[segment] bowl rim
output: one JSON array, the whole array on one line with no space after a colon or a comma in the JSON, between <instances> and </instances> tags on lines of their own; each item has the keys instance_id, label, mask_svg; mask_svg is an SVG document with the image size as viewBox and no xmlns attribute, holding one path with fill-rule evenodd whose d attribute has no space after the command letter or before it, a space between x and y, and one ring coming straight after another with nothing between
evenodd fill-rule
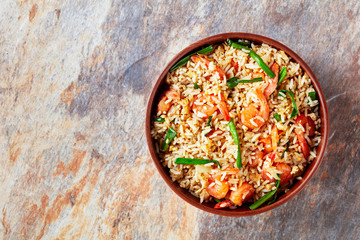
<instances>
[{"instance_id":1,"label":"bowl rim","mask_svg":"<svg viewBox=\"0 0 360 240\"><path fill-rule=\"evenodd\" d=\"M287 202L300 192L310 180L320 165L323 159L325 153L328 140L329 130L329 122L328 111L325 97L319 82L310 68L301 57L289 48L275 40L261 35L242 32L229 32L215 35L202 39L191 44L182 50L169 61L157 80L148 99L145 122L145 132L147 143L151 157L159 173L166 183L177 195L188 203L197 208L207 212L223 216L239 217L250 216L269 211ZM191 52L202 47L212 44L224 42L227 39L239 39L248 40L259 44L264 43L279 50L282 50L296 62L300 64L301 68L307 73L310 78L317 93L319 100L321 124L321 134L322 138L317 150L317 156L306 169L302 176L302 180L298 180L290 189L288 192L283 194L275 203L252 210L245 206L233 210L227 209L213 209L214 204L204 203L200 203L199 199L191 194L187 189L181 188L177 182L173 182L167 169L161 163L154 146L154 142L151 136L151 121L155 99L159 96L161 87L165 81L169 69L179 60Z\"/></svg>"}]
</instances>

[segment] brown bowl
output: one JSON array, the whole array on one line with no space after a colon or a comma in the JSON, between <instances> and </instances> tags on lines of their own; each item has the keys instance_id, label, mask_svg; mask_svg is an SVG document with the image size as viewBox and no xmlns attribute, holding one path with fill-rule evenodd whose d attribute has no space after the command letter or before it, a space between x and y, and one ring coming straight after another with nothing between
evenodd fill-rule
<instances>
[{"instance_id":1,"label":"brown bowl","mask_svg":"<svg viewBox=\"0 0 360 240\"><path fill-rule=\"evenodd\" d=\"M194 206L202 210L219 215L237 217L249 216L262 213L273 209L287 202L303 189L317 170L321 162L324 155L328 139L329 127L329 123L328 112L325 97L318 81L308 65L294 52L284 45L272 39L259 35L247 33L234 32L232 33L225 33L209 37L196 42L187 47L177 54L167 65L156 82L148 101L145 124L145 129L148 147L153 161L161 176L173 191L184 200ZM285 52L293 59L300 64L302 68L310 77L318 95L320 104L321 130L322 140L317 149L318 153L317 156L307 168L306 172L303 174L302 179L296 182L287 193L283 194L276 202L270 205L266 205L254 210L250 210L246 205L233 210L227 209L214 209L214 203L200 203L198 198L190 194L187 189L181 188L178 183L172 181L168 171L161 163L155 148L155 143L150 134L151 128L151 119L155 112L156 104L153 102L158 99L163 89L162 87L165 81L169 69L178 61L189 53L209 45L224 42L227 38L234 39L242 39L251 41L259 44L264 43L276 48Z\"/></svg>"}]
</instances>

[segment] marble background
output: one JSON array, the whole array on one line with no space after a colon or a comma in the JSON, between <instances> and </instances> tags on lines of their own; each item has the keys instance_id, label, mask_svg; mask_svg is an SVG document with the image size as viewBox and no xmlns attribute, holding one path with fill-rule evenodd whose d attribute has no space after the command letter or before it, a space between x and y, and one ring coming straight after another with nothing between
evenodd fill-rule
<instances>
[{"instance_id":1,"label":"marble background","mask_svg":"<svg viewBox=\"0 0 360 240\"><path fill-rule=\"evenodd\" d=\"M360 4L358 0L344 1L267 1L263 0L235 1L165 1L142 1L76 0L72 1L38 0L1 0L0 5L0 239L262 239L360 239L360 155L359 151L360 133ZM144 119L147 100L153 85L166 63L179 51L195 41L215 34L233 31L251 32L273 38L287 45L306 61L320 81L326 97L331 121L329 145L323 163L307 187L288 203L267 213L247 218L228 218L205 213L184 202L166 186L151 161L144 136Z\"/></svg>"}]
</instances>

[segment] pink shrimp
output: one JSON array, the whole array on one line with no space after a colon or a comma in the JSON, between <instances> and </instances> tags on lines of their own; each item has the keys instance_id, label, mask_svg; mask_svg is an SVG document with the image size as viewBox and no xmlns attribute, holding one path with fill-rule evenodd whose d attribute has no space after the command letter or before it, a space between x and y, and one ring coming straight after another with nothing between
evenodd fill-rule
<instances>
[{"instance_id":1,"label":"pink shrimp","mask_svg":"<svg viewBox=\"0 0 360 240\"><path fill-rule=\"evenodd\" d=\"M271 79L267 76L266 77L266 81L268 82L268 86L264 89L264 95L266 99L274 92L277 86L278 81L279 69L279 65L275 63L274 62L270 68L275 74L276 75L275 77Z\"/></svg>"},{"instance_id":2,"label":"pink shrimp","mask_svg":"<svg viewBox=\"0 0 360 240\"><path fill-rule=\"evenodd\" d=\"M205 55L193 55L192 57L191 55L191 60L195 62L196 63L200 62L204 64L205 64L206 68L209 69L209 66L210 62L206 57ZM226 80L226 76L222 69L217 66L215 66L214 72L218 72L219 76L224 80Z\"/></svg>"},{"instance_id":3,"label":"pink shrimp","mask_svg":"<svg viewBox=\"0 0 360 240\"><path fill-rule=\"evenodd\" d=\"M172 104L172 100L178 101L180 100L180 96L177 91L173 89L169 89L163 93L158 104L157 108L157 112L166 113L170 108Z\"/></svg>"},{"instance_id":4,"label":"pink shrimp","mask_svg":"<svg viewBox=\"0 0 360 240\"><path fill-rule=\"evenodd\" d=\"M252 129L258 128L264 125L269 118L269 106L267 101L265 97L260 89L256 89L255 91L255 95L257 96L260 101L260 106L258 110L258 108L254 103L250 104L247 108L240 112L239 117L240 118L242 123L249 128ZM260 117L260 119L258 118L256 117Z\"/></svg>"},{"instance_id":5,"label":"pink shrimp","mask_svg":"<svg viewBox=\"0 0 360 240\"><path fill-rule=\"evenodd\" d=\"M220 100L218 95L210 94L210 95L202 93L199 94L194 97L194 102L192 106L193 111L197 111L202 113L206 116L203 117L206 118L212 115L215 111L219 110L226 120L229 121L230 119L229 113L226 104L224 96L220 93ZM200 100L202 102L206 102L204 103L198 104L196 100Z\"/></svg>"}]
</instances>

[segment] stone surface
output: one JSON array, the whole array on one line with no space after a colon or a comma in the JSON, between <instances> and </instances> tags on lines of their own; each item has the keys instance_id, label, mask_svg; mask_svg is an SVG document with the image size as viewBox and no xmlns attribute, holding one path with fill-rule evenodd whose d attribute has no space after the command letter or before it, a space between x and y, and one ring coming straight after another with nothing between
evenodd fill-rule
<instances>
[{"instance_id":1,"label":"stone surface","mask_svg":"<svg viewBox=\"0 0 360 240\"><path fill-rule=\"evenodd\" d=\"M194 1L133 1L85 0L73 1L1 0L0 8L0 239L237 239L360 239L360 233L360 155L359 151L360 117L360 5L358 0L345 1L221 1L200 2ZM307 187L288 203L270 212L247 218L229 218L212 215L196 209L183 201L168 188L157 172L149 156L144 135L144 120L146 103L152 87L165 64L179 51L191 43L211 35L231 31L253 32L273 38L287 45L301 56L312 69L322 85L327 100L331 122L328 148L322 165Z\"/></svg>"}]
</instances>

